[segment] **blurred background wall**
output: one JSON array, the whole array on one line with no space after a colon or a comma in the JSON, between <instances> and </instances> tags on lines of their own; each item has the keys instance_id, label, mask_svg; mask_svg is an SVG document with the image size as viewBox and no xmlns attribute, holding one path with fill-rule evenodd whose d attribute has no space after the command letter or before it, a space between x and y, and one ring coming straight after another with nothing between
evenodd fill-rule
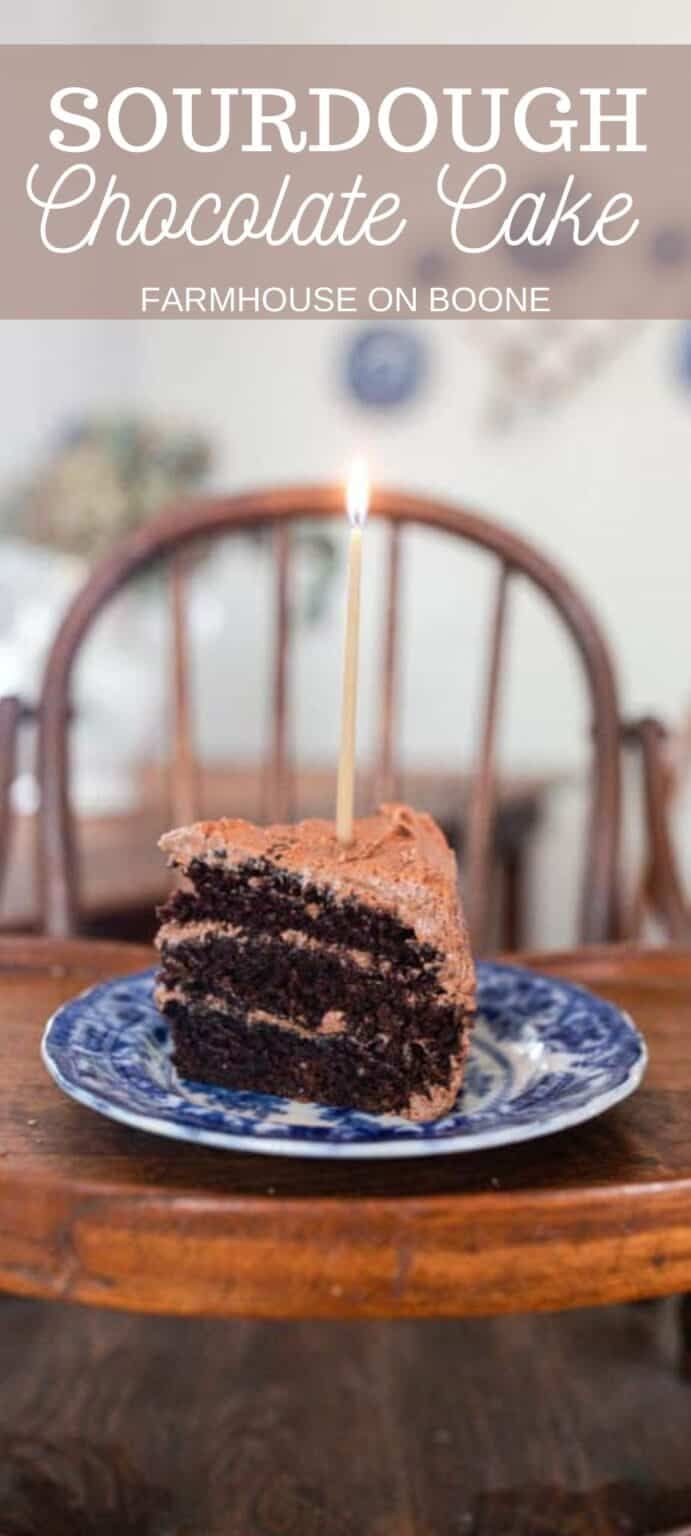
<instances>
[{"instance_id":1,"label":"blurred background wall","mask_svg":"<svg viewBox=\"0 0 691 1536\"><path fill-rule=\"evenodd\" d=\"M691 401L686 332L681 324L551 328L535 322L413 322L421 360L419 387L406 405L367 410L346 384L349 359L361 327L351 322L184 322L1 324L3 409L0 474L6 486L40 460L66 422L124 411L203 430L212 448L211 486L232 489L267 483L342 478L355 451L366 453L374 480L460 501L514 526L560 561L595 606L616 655L625 713L653 711L675 723L691 695L688 653L688 594L691 565ZM446 0L431 0L422 10L410 0L352 0L348 7L294 0L245 6L202 0L112 0L98 4L48 0L1 15L0 40L74 42L390 41L413 42L691 42L691 13L682 0L650 5L584 0L577 13L537 0L518 7L508 2L471 13ZM401 727L407 756L421 762L469 763L487 620L485 564L440 540L412 535L406 554L407 619ZM546 769L569 778L555 799L541 840L533 919L541 943L566 937L577 863L579 783L586 729L579 682L569 650L537 604L519 594L514 613L516 648L502 732L502 756L511 769ZM248 548L229 555L199 595L201 688L198 724L207 754L252 749L262 740L267 715L262 679L269 638L267 567L259 551ZM318 621L301 626L295 660L296 746L303 754L329 756L336 740L340 625L340 580L335 575ZM367 571L364 664L379 642L381 572L375 531ZM362 740L365 753L377 713L376 693L364 687ZM533 357L521 360L528 328ZM209 655L220 661L209 681Z\"/></svg>"}]
</instances>

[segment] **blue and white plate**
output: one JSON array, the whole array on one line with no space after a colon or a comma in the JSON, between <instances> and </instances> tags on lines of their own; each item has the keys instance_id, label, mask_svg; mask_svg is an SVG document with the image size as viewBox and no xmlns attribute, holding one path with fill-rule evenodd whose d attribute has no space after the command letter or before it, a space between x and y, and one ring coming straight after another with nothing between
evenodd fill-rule
<instances>
[{"instance_id":1,"label":"blue and white plate","mask_svg":"<svg viewBox=\"0 0 691 1536\"><path fill-rule=\"evenodd\" d=\"M213 1146L266 1153L329 1158L398 1157L465 1151L518 1142L552 1133L597 1116L631 1093L640 1082L648 1058L644 1041L632 1022L614 1006L578 987L510 965L487 963L478 966L479 1016L472 1039L464 1088L452 1112L439 1121L418 1126L393 1116L376 1116L247 1092L233 1092L180 1079L172 1065L169 1027L153 1005L154 970L102 983L64 1005L47 1024L42 1045L43 1061L64 1092L93 1110L144 1131Z\"/></svg>"}]
</instances>

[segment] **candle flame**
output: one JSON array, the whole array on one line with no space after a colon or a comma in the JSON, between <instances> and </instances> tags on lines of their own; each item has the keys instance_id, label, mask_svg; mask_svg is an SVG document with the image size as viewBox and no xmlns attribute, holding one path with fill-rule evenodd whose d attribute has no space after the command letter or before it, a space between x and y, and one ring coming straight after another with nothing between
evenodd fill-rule
<instances>
[{"instance_id":1,"label":"candle flame","mask_svg":"<svg viewBox=\"0 0 691 1536\"><path fill-rule=\"evenodd\" d=\"M363 459L356 459L352 465L347 485L346 498L347 514L352 527L362 529L366 523L369 507L370 493L369 478L366 464Z\"/></svg>"}]
</instances>

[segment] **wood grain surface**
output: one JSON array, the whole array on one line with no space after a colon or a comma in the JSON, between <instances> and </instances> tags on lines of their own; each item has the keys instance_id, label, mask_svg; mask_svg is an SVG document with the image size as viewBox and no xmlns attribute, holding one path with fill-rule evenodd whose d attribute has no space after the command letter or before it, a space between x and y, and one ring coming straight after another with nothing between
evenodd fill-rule
<instances>
[{"instance_id":1,"label":"wood grain surface","mask_svg":"<svg viewBox=\"0 0 691 1536\"><path fill-rule=\"evenodd\" d=\"M676 1373L676 1312L673 1302L518 1318L352 1323L269 1323L139 1316L7 1298L0 1307L0 1528L5 1536L653 1536L691 1524L691 1392Z\"/></svg>"},{"instance_id":2,"label":"wood grain surface","mask_svg":"<svg viewBox=\"0 0 691 1536\"><path fill-rule=\"evenodd\" d=\"M0 1286L8 1291L155 1312L276 1318L480 1315L561 1308L691 1290L691 954L605 950L539 959L540 967L587 982L628 1009L648 1038L652 1061L644 1085L634 1097L595 1122L541 1141L482 1153L397 1162L344 1164L233 1154L167 1141L113 1124L66 1099L47 1077L38 1054L43 1022L59 1003L101 977L138 968L152 958L146 949L80 941L4 940L0 940L0 1045L3 1085L0 1119Z\"/></svg>"}]
</instances>

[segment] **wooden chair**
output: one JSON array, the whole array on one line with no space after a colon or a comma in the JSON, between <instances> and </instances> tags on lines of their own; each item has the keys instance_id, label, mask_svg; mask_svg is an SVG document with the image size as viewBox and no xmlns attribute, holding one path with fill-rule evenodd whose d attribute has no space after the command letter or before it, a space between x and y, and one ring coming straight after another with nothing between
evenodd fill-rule
<instances>
[{"instance_id":1,"label":"wooden chair","mask_svg":"<svg viewBox=\"0 0 691 1536\"><path fill-rule=\"evenodd\" d=\"M94 570L64 618L48 659L40 704L39 771L41 797L38 860L42 929L53 936L66 936L79 929L80 882L69 790L70 781L68 716L72 671L82 642L103 606L132 578L155 561L169 561L174 643L172 661L174 710L172 754L173 816L178 823L194 818L197 805L197 767L192 734L186 615L186 568L193 544L200 539L260 528L272 530L275 556L275 640L272 679L273 722L267 782L267 820L280 820L289 813L288 723L290 647L291 524L297 519L343 519L342 492L336 487L284 488L176 504L122 542ZM579 938L594 943L619 935L618 849L620 814L619 720L615 679L606 641L588 605L561 570L519 536L467 509L403 493L379 490L374 497L370 515L390 524L376 785L378 799L394 798L397 784L396 725L399 672L400 572L406 529L411 526L439 530L482 549L496 562L496 585L488 632L485 691L467 824L464 884L471 926L477 948L486 947L488 878L497 787L495 752L508 611L515 583L524 578L544 595L575 646L585 678L592 719L591 763ZM6 705L6 731L10 736L15 716Z\"/></svg>"},{"instance_id":2,"label":"wooden chair","mask_svg":"<svg viewBox=\"0 0 691 1536\"><path fill-rule=\"evenodd\" d=\"M684 891L671 823L671 813L674 796L680 787L678 767L669 751L669 733L660 721L647 716L627 728L628 741L640 749L647 832L644 866L627 931L630 938L639 939L644 920L650 915L668 943L691 946L691 902ZM691 1292L681 1298L680 1307L682 1373L691 1381Z\"/></svg>"},{"instance_id":3,"label":"wooden chair","mask_svg":"<svg viewBox=\"0 0 691 1536\"><path fill-rule=\"evenodd\" d=\"M10 792L15 773L17 737L19 725L23 712L22 704L16 696L8 696L0 699L0 893L1 891L8 859L11 827L10 800Z\"/></svg>"},{"instance_id":4,"label":"wooden chair","mask_svg":"<svg viewBox=\"0 0 691 1536\"><path fill-rule=\"evenodd\" d=\"M675 794L681 787L675 762L669 751L670 734L659 720L647 717L626 728L628 740L634 742L641 754L647 840L642 873L627 926L627 936L639 939L646 916L651 916L669 943L691 945L691 902L684 891L672 828L672 810Z\"/></svg>"}]
</instances>

